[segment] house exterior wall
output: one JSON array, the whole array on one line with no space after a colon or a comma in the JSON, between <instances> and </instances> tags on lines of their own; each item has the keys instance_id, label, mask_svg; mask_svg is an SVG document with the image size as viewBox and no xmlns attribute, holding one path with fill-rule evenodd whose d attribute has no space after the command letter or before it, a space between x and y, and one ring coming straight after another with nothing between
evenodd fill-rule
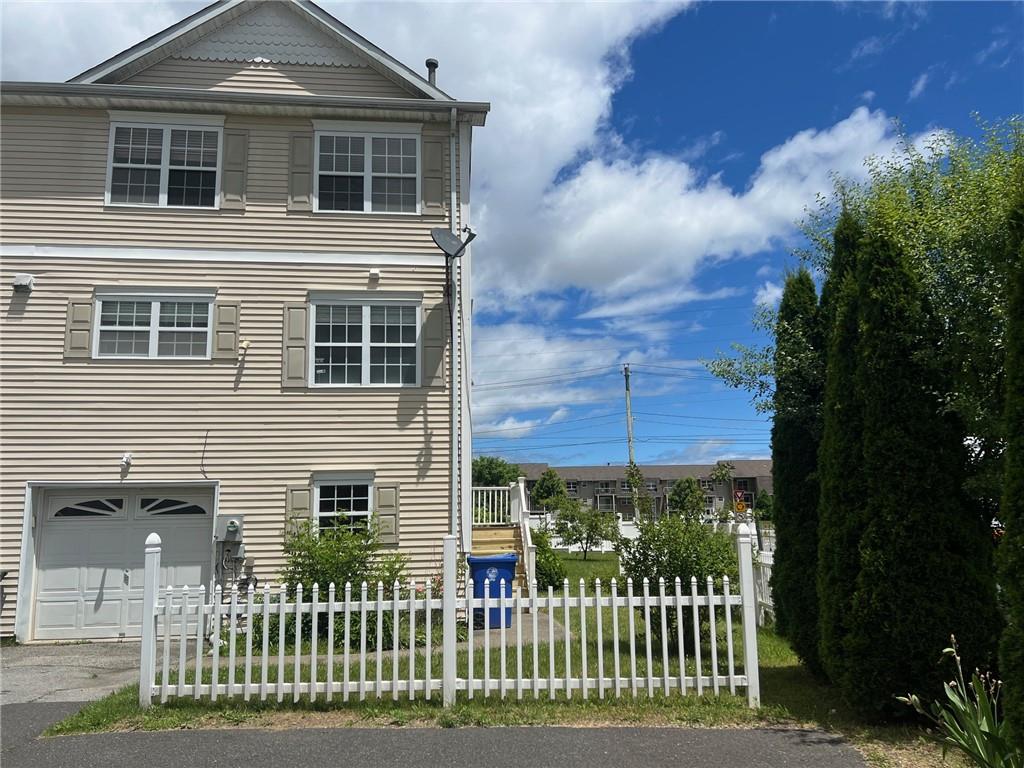
<instances>
[{"instance_id":1,"label":"house exterior wall","mask_svg":"<svg viewBox=\"0 0 1024 768\"><path fill-rule=\"evenodd\" d=\"M132 453L131 482L219 482L219 515L244 515L246 548L260 580L275 579L281 566L286 486L309 485L312 472L373 470L375 483L400 483L399 550L409 556L411 574L421 578L437 572L451 509L452 412L449 344L444 349L444 386L393 389L371 388L286 390L281 385L284 304L307 301L310 291L360 292L372 290L421 293L423 315L444 304L445 261L428 234L433 227L449 227L454 184L455 212L460 225L470 210L460 193L468 183L469 126L459 129L451 157L449 123L423 122L422 138L443 145L444 207L435 214L318 213L288 210L290 136L314 131L310 118L225 115L224 131L248 131L245 209L191 210L104 205L111 116L102 109L6 107L0 117L0 216L3 220L0 286L0 570L8 570L0 635L13 633L28 482L119 482L121 455ZM118 286L216 289L216 300L240 302L239 338L252 342L243 361L69 361L63 357L69 300L88 301L96 288ZM332 85L299 65L278 67L269 80L246 66L169 61L137 76L159 85L222 88L213 82L232 68L223 88L260 90L288 79L326 95L337 93L386 96L410 95L366 68ZM14 273L33 273L37 285L27 297L11 293ZM467 396L455 418L464 433L461 455L470 456ZM381 270L379 285L369 285L369 269ZM193 80L179 78L179 66L191 68Z\"/></svg>"},{"instance_id":2,"label":"house exterior wall","mask_svg":"<svg viewBox=\"0 0 1024 768\"><path fill-rule=\"evenodd\" d=\"M0 145L0 215L4 221L3 242L45 245L70 244L126 247L211 248L393 254L438 254L429 234L430 228L449 224L447 215L296 212L287 210L290 134L314 131L309 118L258 118L227 115L224 129L249 131L246 209L242 210L193 210L104 206L110 119L106 110L5 108L0 119L3 141ZM445 199L450 198L449 125L426 122L422 138L440 140L444 148Z\"/></svg>"}]
</instances>

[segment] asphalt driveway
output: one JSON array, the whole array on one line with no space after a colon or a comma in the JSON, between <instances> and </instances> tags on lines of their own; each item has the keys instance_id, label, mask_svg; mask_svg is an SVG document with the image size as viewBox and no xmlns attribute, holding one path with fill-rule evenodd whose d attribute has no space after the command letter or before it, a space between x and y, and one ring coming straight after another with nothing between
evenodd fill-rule
<instances>
[{"instance_id":1,"label":"asphalt driveway","mask_svg":"<svg viewBox=\"0 0 1024 768\"><path fill-rule=\"evenodd\" d=\"M609 765L625 768L687 767L698 768L866 768L858 753L836 736L816 731L760 729L580 728L355 729L306 729L284 730L232 729L103 734L41 739L33 737L49 723L73 711L71 704L13 704L0 708L2 761L5 768L105 768L122 765L145 765L149 768L177 768L195 765L215 765L278 768L316 768L337 763L341 754L344 764L380 768L433 768L440 766L483 768L586 768Z\"/></svg>"},{"instance_id":2,"label":"asphalt driveway","mask_svg":"<svg viewBox=\"0 0 1024 768\"><path fill-rule=\"evenodd\" d=\"M138 642L94 643L50 644L7 646L0 648L0 704L59 702L82 702L100 698L130 683L137 683L140 647Z\"/></svg>"}]
</instances>

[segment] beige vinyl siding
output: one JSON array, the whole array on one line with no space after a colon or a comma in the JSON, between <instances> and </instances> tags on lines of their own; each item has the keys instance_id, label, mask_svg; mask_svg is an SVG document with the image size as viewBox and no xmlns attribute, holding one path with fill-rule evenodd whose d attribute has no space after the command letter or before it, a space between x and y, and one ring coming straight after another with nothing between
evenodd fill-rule
<instances>
[{"instance_id":1,"label":"beige vinyl siding","mask_svg":"<svg viewBox=\"0 0 1024 768\"><path fill-rule=\"evenodd\" d=\"M313 132L310 120L294 118L256 118L227 115L224 130L248 130L247 204L244 210L197 211L135 207L104 206L110 117L103 111L9 108L0 117L4 142L0 143L0 188L2 192L3 241L7 243L169 247L180 248L226 248L248 250L292 250L365 253L439 253L429 237L429 228L447 225L446 215L415 215L290 212L286 210L288 177L288 143L291 132ZM442 140L445 156L445 210L450 199L448 124L427 122L422 137Z\"/></svg>"},{"instance_id":2,"label":"beige vinyl siding","mask_svg":"<svg viewBox=\"0 0 1024 768\"><path fill-rule=\"evenodd\" d=\"M369 267L335 265L6 257L0 279L8 287L15 272L32 272L37 284L29 296L3 291L0 306L5 328L0 341L0 465L0 569L18 570L26 481L100 481L118 483L120 458L125 451L133 454L130 481L220 481L220 513L245 515L246 545L261 580L276 578L280 557L286 486L308 483L312 471L374 469L377 481L401 483L400 549L410 555L413 572L422 577L439 569L442 537L448 530L450 406L447 388L281 390L282 304L306 300L308 290L365 291ZM252 342L243 364L229 361L170 362L64 361L64 332L68 299L89 300L95 288L115 285L217 288L217 300L241 302L240 338ZM443 300L443 268L389 266L383 258L381 290L423 292L425 311ZM16 585L10 577L5 582L9 598L0 623L0 634L12 633Z\"/></svg>"},{"instance_id":3,"label":"beige vinyl siding","mask_svg":"<svg viewBox=\"0 0 1024 768\"><path fill-rule=\"evenodd\" d=\"M150 86L279 93L300 93L331 96L361 96L407 98L418 96L369 67L355 67L290 64L264 64L223 61L202 61L168 58L124 80L122 84Z\"/></svg>"}]
</instances>

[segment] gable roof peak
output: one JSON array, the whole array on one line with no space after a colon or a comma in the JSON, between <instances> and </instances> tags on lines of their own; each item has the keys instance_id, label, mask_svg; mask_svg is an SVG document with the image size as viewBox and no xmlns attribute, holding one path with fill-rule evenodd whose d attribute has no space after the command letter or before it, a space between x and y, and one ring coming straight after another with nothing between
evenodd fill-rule
<instances>
[{"instance_id":1,"label":"gable roof peak","mask_svg":"<svg viewBox=\"0 0 1024 768\"><path fill-rule=\"evenodd\" d=\"M370 67L409 90L414 96L442 101L452 101L451 97L426 79L372 43L310 0L217 0L210 5L71 79L68 83L117 83L168 57L190 59Z\"/></svg>"}]
</instances>

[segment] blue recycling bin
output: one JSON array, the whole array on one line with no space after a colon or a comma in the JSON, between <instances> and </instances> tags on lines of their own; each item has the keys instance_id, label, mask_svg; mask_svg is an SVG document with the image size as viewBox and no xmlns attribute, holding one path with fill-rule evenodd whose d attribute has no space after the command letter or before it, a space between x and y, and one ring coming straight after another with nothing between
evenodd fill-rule
<instances>
[{"instance_id":1,"label":"blue recycling bin","mask_svg":"<svg viewBox=\"0 0 1024 768\"><path fill-rule=\"evenodd\" d=\"M512 597L512 588L519 556L515 553L497 555L479 556L467 556L471 576L474 582L473 598L483 598L485 594L485 580L489 580L489 594L493 602L489 612L489 625L491 629L501 628L501 609L498 601L501 594L501 579L505 580L505 597ZM474 627L484 627L484 609L479 608L474 610ZM505 627L512 625L512 609L510 604L505 611Z\"/></svg>"}]
</instances>

